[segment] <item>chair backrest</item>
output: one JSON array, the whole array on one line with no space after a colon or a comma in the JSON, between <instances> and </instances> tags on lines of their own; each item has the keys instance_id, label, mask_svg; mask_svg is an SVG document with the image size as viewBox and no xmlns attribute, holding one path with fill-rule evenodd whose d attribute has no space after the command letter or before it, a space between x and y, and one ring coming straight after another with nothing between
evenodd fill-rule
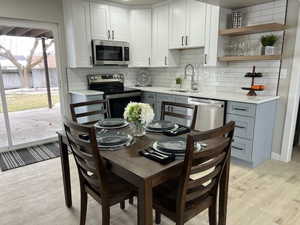
<instances>
[{"instance_id":1,"label":"chair backrest","mask_svg":"<svg viewBox=\"0 0 300 225\"><path fill-rule=\"evenodd\" d=\"M200 132L196 134L189 134L187 138L187 150L184 162L183 170L181 176L178 196L177 197L177 206L178 213L183 212L187 204L195 200L203 198L209 195L212 196L216 196L221 176L228 162L230 164L231 146L235 124L235 123L231 121L222 127L204 132ZM207 142L208 146L204 150L196 151L194 146L198 142Z\"/></svg>"},{"instance_id":2,"label":"chair backrest","mask_svg":"<svg viewBox=\"0 0 300 225\"><path fill-rule=\"evenodd\" d=\"M110 113L109 102L106 100L94 100L96 101L91 101L76 103L70 104L70 108L72 117L72 120L78 123L85 124L93 124L97 122L101 117L106 118L110 118L111 114ZM84 119L84 122L79 121ZM92 118L93 119L88 119L88 118Z\"/></svg>"},{"instance_id":3,"label":"chair backrest","mask_svg":"<svg viewBox=\"0 0 300 225\"><path fill-rule=\"evenodd\" d=\"M91 188L98 191L103 198L107 195L109 190L107 186L107 171L104 163L97 147L96 135L96 131L94 127L79 124L65 119L64 122L64 127L65 131L69 144L71 150L74 156L78 171L81 184L87 185Z\"/></svg>"},{"instance_id":4,"label":"chair backrest","mask_svg":"<svg viewBox=\"0 0 300 225\"><path fill-rule=\"evenodd\" d=\"M163 101L161 105L161 120L165 120L165 118L166 116L171 117L182 119L187 119L191 121L190 126L191 130L195 128L198 106L196 105L180 103L171 102ZM183 125L185 124L180 124Z\"/></svg>"}]
</instances>

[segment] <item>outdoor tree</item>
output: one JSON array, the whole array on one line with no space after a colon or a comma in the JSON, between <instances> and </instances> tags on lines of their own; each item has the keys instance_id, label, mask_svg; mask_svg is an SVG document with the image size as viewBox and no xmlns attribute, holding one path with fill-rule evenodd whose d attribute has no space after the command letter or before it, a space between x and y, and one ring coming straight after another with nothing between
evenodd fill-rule
<instances>
[{"instance_id":1,"label":"outdoor tree","mask_svg":"<svg viewBox=\"0 0 300 225\"><path fill-rule=\"evenodd\" d=\"M12 53L11 51L0 44L0 56L4 57L13 63L17 68L20 75L21 80L21 84L23 88L30 88L30 79L32 71L32 69L43 61L43 56L36 57L34 58L35 53L41 41L41 39L37 38L35 38L33 45L29 53L29 55L25 56L26 60L26 61L25 65L22 65ZM46 49L47 49L53 45L54 41L55 40L50 40L46 45ZM47 55L49 54L48 52Z\"/></svg>"}]
</instances>

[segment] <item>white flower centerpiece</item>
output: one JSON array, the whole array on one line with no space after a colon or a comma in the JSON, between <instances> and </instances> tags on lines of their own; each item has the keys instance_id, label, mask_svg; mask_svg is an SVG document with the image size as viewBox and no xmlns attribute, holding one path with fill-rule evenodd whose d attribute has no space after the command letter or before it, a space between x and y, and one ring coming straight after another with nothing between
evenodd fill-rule
<instances>
[{"instance_id":1,"label":"white flower centerpiece","mask_svg":"<svg viewBox=\"0 0 300 225\"><path fill-rule=\"evenodd\" d=\"M145 134L145 126L150 123L153 119L154 117L154 113L152 107L148 104L142 103L130 102L125 109L124 114L124 118L133 125L133 135L136 136L144 136Z\"/></svg>"}]
</instances>

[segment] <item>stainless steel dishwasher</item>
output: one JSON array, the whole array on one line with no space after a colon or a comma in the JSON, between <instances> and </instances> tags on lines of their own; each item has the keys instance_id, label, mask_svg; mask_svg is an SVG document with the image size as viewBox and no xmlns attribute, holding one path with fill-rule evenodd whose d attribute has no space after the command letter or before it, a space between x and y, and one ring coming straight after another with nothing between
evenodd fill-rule
<instances>
[{"instance_id":1,"label":"stainless steel dishwasher","mask_svg":"<svg viewBox=\"0 0 300 225\"><path fill-rule=\"evenodd\" d=\"M205 131L223 126L224 124L225 102L223 101L219 101L207 99L197 98L191 97L187 100L189 104L193 104L198 106L198 109L196 119L196 124L195 128L196 130ZM188 113L191 114L191 111Z\"/></svg>"}]
</instances>

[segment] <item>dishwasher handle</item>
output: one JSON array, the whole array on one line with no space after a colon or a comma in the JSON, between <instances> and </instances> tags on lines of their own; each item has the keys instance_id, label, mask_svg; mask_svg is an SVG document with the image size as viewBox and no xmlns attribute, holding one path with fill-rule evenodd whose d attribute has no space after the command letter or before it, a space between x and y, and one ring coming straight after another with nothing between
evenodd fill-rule
<instances>
[{"instance_id":1,"label":"dishwasher handle","mask_svg":"<svg viewBox=\"0 0 300 225\"><path fill-rule=\"evenodd\" d=\"M220 101L209 100L203 99L198 99L192 98L191 100L190 98L188 102L191 104L197 105L208 106L214 106L219 108L223 108L225 103Z\"/></svg>"}]
</instances>

